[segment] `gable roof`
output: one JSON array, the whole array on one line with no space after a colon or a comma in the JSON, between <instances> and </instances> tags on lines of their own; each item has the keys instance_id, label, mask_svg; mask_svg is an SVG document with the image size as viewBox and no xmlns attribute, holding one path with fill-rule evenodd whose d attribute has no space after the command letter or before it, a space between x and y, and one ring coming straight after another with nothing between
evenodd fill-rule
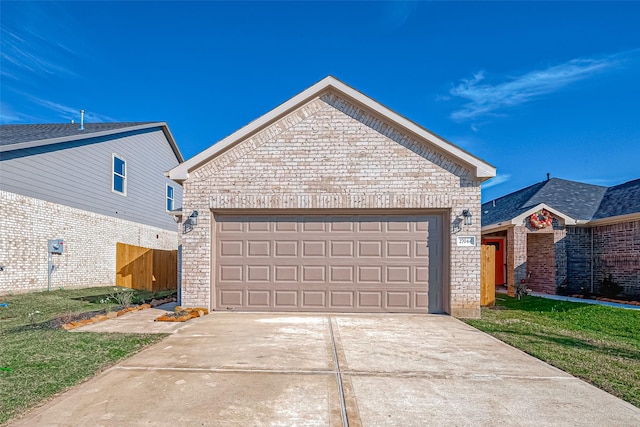
<instances>
[{"instance_id":1,"label":"gable roof","mask_svg":"<svg viewBox=\"0 0 640 427\"><path fill-rule=\"evenodd\" d=\"M4 152L47 145L113 135L128 132L159 127L165 135L176 157L181 164L184 160L168 127L165 122L129 122L125 123L90 123L84 124L84 129L80 129L78 124L16 124L0 125L0 152Z\"/></svg>"},{"instance_id":2,"label":"gable roof","mask_svg":"<svg viewBox=\"0 0 640 427\"><path fill-rule=\"evenodd\" d=\"M355 104L373 111L383 117L395 126L419 137L444 153L449 155L469 166L475 172L475 176L483 181L495 176L496 168L480 159L391 110L332 76L328 76L302 92L272 110L171 170L168 174L170 178L180 182L187 179L190 172L245 139L265 128L282 117L313 99L329 91L333 92Z\"/></svg>"},{"instance_id":3,"label":"gable roof","mask_svg":"<svg viewBox=\"0 0 640 427\"><path fill-rule=\"evenodd\" d=\"M550 210L570 223L587 223L594 220L631 214L640 213L640 179L610 188L573 181L555 178L551 178L486 203L482 204L482 228L516 223L520 221L522 217L543 208Z\"/></svg>"},{"instance_id":4,"label":"gable roof","mask_svg":"<svg viewBox=\"0 0 640 427\"><path fill-rule=\"evenodd\" d=\"M640 212L640 179L632 181L608 188L602 200L598 209L594 215L593 220L608 218L616 216L635 214Z\"/></svg>"}]
</instances>

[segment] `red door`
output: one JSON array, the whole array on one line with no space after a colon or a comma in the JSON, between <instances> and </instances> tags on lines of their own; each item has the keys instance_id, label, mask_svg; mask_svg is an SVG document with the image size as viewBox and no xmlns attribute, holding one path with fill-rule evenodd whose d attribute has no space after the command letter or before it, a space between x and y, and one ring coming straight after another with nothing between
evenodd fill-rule
<instances>
[{"instance_id":1,"label":"red door","mask_svg":"<svg viewBox=\"0 0 640 427\"><path fill-rule=\"evenodd\" d=\"M502 285L506 282L505 278L504 247L505 243L505 239L499 238L487 238L482 240L482 243L486 245L491 245L496 248L495 257L495 285Z\"/></svg>"}]
</instances>

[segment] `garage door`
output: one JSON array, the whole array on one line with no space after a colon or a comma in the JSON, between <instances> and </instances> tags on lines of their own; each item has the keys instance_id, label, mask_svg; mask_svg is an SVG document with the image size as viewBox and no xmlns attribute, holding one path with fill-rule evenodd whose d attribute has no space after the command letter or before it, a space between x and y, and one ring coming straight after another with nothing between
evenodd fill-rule
<instances>
[{"instance_id":1,"label":"garage door","mask_svg":"<svg viewBox=\"0 0 640 427\"><path fill-rule=\"evenodd\" d=\"M215 215L215 253L213 306L220 310L229 309L251 311L323 311L346 312L443 312L442 276L442 220L439 215L385 216L249 216Z\"/></svg>"}]
</instances>

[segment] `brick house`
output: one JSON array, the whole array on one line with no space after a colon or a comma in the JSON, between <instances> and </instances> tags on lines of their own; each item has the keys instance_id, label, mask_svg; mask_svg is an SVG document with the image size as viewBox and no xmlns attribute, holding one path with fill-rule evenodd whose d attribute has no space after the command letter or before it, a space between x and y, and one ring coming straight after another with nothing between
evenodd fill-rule
<instances>
[{"instance_id":1,"label":"brick house","mask_svg":"<svg viewBox=\"0 0 640 427\"><path fill-rule=\"evenodd\" d=\"M164 172L180 164L183 159L166 123L93 123L89 124L52 124L0 125L0 293L46 289L48 284L48 239L63 239L63 254L53 256L56 268L52 274L52 287L114 285L116 280L116 242L154 249L176 250L178 245L176 223L168 211L181 206L182 187L164 176Z\"/></svg>"},{"instance_id":2,"label":"brick house","mask_svg":"<svg viewBox=\"0 0 640 427\"><path fill-rule=\"evenodd\" d=\"M524 283L534 291L555 294L560 285L570 292L588 291L597 293L601 282L608 275L624 289L622 295L629 297L640 297L640 180L635 180L609 188L560 179L552 178L483 204L482 209L482 242L496 246L496 284L507 284L511 293L515 284Z\"/></svg>"},{"instance_id":3,"label":"brick house","mask_svg":"<svg viewBox=\"0 0 640 427\"><path fill-rule=\"evenodd\" d=\"M495 175L495 168L332 77L327 77L194 157L171 170L168 176L183 185L182 284L182 305L203 306L219 310L380 312L446 312L457 316L476 317L480 314L479 292L480 184ZM464 222L463 212L472 214Z\"/></svg>"}]
</instances>

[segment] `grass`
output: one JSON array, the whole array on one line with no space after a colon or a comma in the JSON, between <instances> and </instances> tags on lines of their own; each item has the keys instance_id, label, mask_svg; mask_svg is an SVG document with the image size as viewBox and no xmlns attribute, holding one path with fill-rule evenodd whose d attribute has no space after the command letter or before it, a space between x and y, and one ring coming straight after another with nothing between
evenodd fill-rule
<instances>
[{"instance_id":1,"label":"grass","mask_svg":"<svg viewBox=\"0 0 640 427\"><path fill-rule=\"evenodd\" d=\"M58 393L91 377L98 372L135 353L145 347L162 339L166 335L150 334L107 334L84 332L67 332L55 326L84 313L115 309L116 302L100 303L101 297L115 292L113 287L103 287L22 294L0 297L0 302L9 302L9 307L0 307L0 425L28 409ZM153 295L149 292L135 291L136 299L150 299Z\"/></svg>"},{"instance_id":2,"label":"grass","mask_svg":"<svg viewBox=\"0 0 640 427\"><path fill-rule=\"evenodd\" d=\"M506 296L498 296L496 308L482 308L482 320L468 319L467 323L517 348L590 383L640 408L640 311L588 304L567 302L528 296L520 300Z\"/></svg>"}]
</instances>

